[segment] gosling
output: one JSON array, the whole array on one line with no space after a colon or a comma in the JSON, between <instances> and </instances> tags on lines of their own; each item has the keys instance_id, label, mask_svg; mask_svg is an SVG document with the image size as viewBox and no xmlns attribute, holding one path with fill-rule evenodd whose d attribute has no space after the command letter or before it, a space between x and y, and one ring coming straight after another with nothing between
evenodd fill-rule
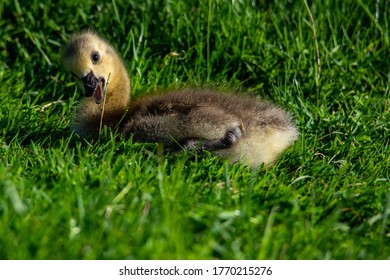
<instances>
[{"instance_id":1,"label":"gosling","mask_svg":"<svg viewBox=\"0 0 390 280\"><path fill-rule=\"evenodd\" d=\"M291 145L298 138L299 133L290 115L272 103L259 101L255 98L244 95L236 95L205 89L180 89L146 97L130 102L130 80L125 65L116 50L110 44L95 33L90 31L86 31L72 36L65 48L63 54L63 65L79 79L84 87L86 96L77 109L74 117L73 128L81 137L97 138L103 125L119 132L122 137L132 137L135 142L162 143L165 151L173 153L186 149L197 151L207 150L213 154L227 159L231 162L241 161L255 168L261 165L272 165L283 151Z\"/></svg>"}]
</instances>

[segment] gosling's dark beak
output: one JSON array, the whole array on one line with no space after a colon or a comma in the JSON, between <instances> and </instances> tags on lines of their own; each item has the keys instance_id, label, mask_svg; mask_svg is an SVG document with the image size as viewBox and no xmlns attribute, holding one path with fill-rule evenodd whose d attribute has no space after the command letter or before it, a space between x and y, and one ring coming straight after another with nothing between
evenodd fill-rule
<instances>
[{"instance_id":1,"label":"gosling's dark beak","mask_svg":"<svg viewBox=\"0 0 390 280\"><path fill-rule=\"evenodd\" d=\"M100 82L100 80L94 75L92 71L89 73L81 79L85 89L85 93L87 97L89 97L93 95L93 94L96 90Z\"/></svg>"}]
</instances>

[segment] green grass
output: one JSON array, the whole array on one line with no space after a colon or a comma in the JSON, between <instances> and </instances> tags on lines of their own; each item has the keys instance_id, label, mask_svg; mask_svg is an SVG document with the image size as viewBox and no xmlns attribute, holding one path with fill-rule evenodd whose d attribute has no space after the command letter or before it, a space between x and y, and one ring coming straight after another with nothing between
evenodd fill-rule
<instances>
[{"instance_id":1,"label":"green grass","mask_svg":"<svg viewBox=\"0 0 390 280\"><path fill-rule=\"evenodd\" d=\"M315 42L309 14L303 1L278 1L268 4L264 1L156 1L152 0L126 1L61 1L57 4L5 0L0 6L0 259L390 259L390 206L389 99L390 63L389 22L390 6L387 0L369 1L308 1L314 19L322 71L318 77ZM86 141L68 131L69 122L82 92L59 64L61 48L69 34L91 26L123 53L131 76L134 96L140 96L156 90L184 86L211 86L252 93L281 105L293 114L301 131L300 140L284 153L276 165L266 170L251 170L240 164L231 165L209 154L195 155L188 153L163 157L154 144L134 144L129 141L116 141L113 134L97 141Z\"/></svg>"}]
</instances>

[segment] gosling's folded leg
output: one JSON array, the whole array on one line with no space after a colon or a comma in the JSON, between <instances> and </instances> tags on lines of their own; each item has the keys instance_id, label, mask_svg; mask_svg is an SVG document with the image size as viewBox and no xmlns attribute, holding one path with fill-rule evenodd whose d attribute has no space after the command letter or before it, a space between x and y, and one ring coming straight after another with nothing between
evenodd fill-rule
<instances>
[{"instance_id":1,"label":"gosling's folded leg","mask_svg":"<svg viewBox=\"0 0 390 280\"><path fill-rule=\"evenodd\" d=\"M229 148L238 143L238 142L242 137L242 131L240 127L234 127L226 132L225 136L220 139L211 140L199 139L186 139L180 144L176 147L167 151L172 152L178 152L181 150L194 150L200 152L204 150L211 151L215 151Z\"/></svg>"},{"instance_id":2,"label":"gosling's folded leg","mask_svg":"<svg viewBox=\"0 0 390 280\"><path fill-rule=\"evenodd\" d=\"M229 148L238 143L238 142L242 137L242 131L240 127L236 127L227 131L224 138L215 140L208 140L202 143L201 147L203 151L204 150L213 151L225 149Z\"/></svg>"}]
</instances>

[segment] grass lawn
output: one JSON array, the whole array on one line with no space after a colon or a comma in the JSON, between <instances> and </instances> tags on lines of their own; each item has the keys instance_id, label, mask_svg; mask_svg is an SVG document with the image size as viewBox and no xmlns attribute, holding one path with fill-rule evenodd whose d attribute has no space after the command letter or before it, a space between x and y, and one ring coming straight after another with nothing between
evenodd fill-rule
<instances>
[{"instance_id":1,"label":"grass lawn","mask_svg":"<svg viewBox=\"0 0 390 280\"><path fill-rule=\"evenodd\" d=\"M91 1L68 0L50 4L39 1L4 0L0 7L0 259L390 259L390 124L389 93L390 71L390 3L385 0L339 1L335 0L305 1L180 1L131 0ZM190 153L162 156L155 144L134 144L129 141L116 141L114 134L95 141L82 140L68 129L76 105L84 93L60 64L61 49L70 34L91 26L115 46L123 56L131 75L133 96L140 96L162 89L186 86L205 86L250 93L283 106L294 116L301 132L301 138L282 155L276 165L265 170L251 170L240 164L232 164L206 153L194 156Z\"/></svg>"}]
</instances>

